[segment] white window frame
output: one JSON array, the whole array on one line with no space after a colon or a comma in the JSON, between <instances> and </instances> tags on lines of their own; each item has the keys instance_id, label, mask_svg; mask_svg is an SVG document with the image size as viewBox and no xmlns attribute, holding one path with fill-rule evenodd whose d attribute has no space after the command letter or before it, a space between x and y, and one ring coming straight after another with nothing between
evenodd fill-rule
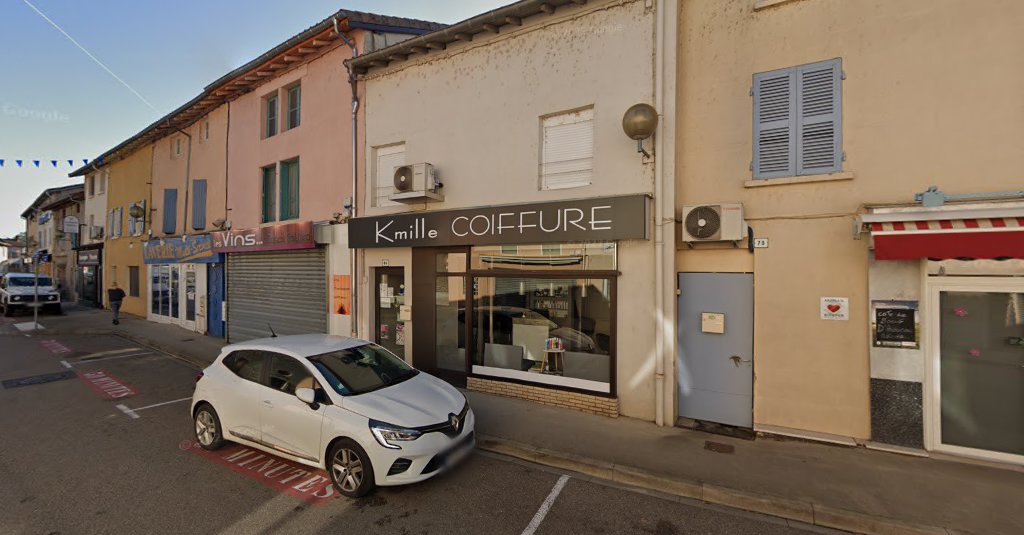
<instances>
[{"instance_id":1,"label":"white window frame","mask_svg":"<svg viewBox=\"0 0 1024 535\"><path fill-rule=\"evenodd\" d=\"M593 179L595 145L594 122L594 107L592 106L540 117L540 156L538 168L539 176L539 186L541 190L552 190L582 187L592 185ZM585 136L573 138L581 145L574 149L560 145L565 136ZM566 151L570 157L566 159Z\"/></svg>"},{"instance_id":2,"label":"white window frame","mask_svg":"<svg viewBox=\"0 0 1024 535\"><path fill-rule=\"evenodd\" d=\"M380 207L398 206L402 203L399 203L389 200L390 195L394 192L393 181L393 168L402 165L406 165L406 146L405 142L373 147L373 184L371 202L371 207ZM391 169L381 169L381 158L390 158L400 160L398 164L390 165ZM397 158L400 153L401 157Z\"/></svg>"}]
</instances>

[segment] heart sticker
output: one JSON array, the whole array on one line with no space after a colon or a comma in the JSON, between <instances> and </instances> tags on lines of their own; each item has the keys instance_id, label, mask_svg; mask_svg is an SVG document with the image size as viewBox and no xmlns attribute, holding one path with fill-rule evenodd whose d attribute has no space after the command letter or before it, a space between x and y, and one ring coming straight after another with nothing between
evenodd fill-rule
<instances>
[{"instance_id":1,"label":"heart sticker","mask_svg":"<svg viewBox=\"0 0 1024 535\"><path fill-rule=\"evenodd\" d=\"M841 306L837 304L829 304L831 305L827 305L827 309L831 312L834 313L840 310Z\"/></svg>"}]
</instances>

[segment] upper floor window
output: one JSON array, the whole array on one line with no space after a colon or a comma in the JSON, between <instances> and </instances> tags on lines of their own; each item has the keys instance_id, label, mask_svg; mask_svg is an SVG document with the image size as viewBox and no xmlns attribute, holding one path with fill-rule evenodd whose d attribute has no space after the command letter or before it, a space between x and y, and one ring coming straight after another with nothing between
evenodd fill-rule
<instances>
[{"instance_id":1,"label":"upper floor window","mask_svg":"<svg viewBox=\"0 0 1024 535\"><path fill-rule=\"evenodd\" d=\"M395 168L405 164L405 143L399 143L375 148L374 169L375 176L373 192L372 206L378 207L399 205L398 203L389 200L390 196L394 191L394 176Z\"/></svg>"},{"instance_id":2,"label":"upper floor window","mask_svg":"<svg viewBox=\"0 0 1024 535\"><path fill-rule=\"evenodd\" d=\"M142 200L129 205L128 214L128 222L129 234L132 236L139 236L143 234L145 230L146 200ZM142 215L136 217L132 216L133 208L137 208L133 210Z\"/></svg>"},{"instance_id":3,"label":"upper floor window","mask_svg":"<svg viewBox=\"0 0 1024 535\"><path fill-rule=\"evenodd\" d=\"M842 112L841 84L842 72L840 59L836 59L755 74L753 80L753 178L759 179L832 173L842 170L841 118Z\"/></svg>"},{"instance_id":4,"label":"upper floor window","mask_svg":"<svg viewBox=\"0 0 1024 535\"><path fill-rule=\"evenodd\" d=\"M540 181L541 189L560 189L591 185L593 172L594 140L594 108L584 109L541 118L541 144Z\"/></svg>"},{"instance_id":5,"label":"upper floor window","mask_svg":"<svg viewBox=\"0 0 1024 535\"><path fill-rule=\"evenodd\" d=\"M120 237L122 234L123 207L119 207L108 210L107 235L108 239L114 239Z\"/></svg>"},{"instance_id":6,"label":"upper floor window","mask_svg":"<svg viewBox=\"0 0 1024 535\"><path fill-rule=\"evenodd\" d=\"M174 234L176 231L177 204L178 192L176 188L164 188L162 216L163 214L162 231L165 234Z\"/></svg>"},{"instance_id":7,"label":"upper floor window","mask_svg":"<svg viewBox=\"0 0 1024 535\"><path fill-rule=\"evenodd\" d=\"M203 179L196 179L192 181L192 204L191 225L193 230L204 230L206 226L207 196L207 180Z\"/></svg>"},{"instance_id":8,"label":"upper floor window","mask_svg":"<svg viewBox=\"0 0 1024 535\"><path fill-rule=\"evenodd\" d=\"M106 188L107 180L109 176L108 172L104 172L104 173L97 176L98 185L97 190L97 194L104 194Z\"/></svg>"},{"instance_id":9,"label":"upper floor window","mask_svg":"<svg viewBox=\"0 0 1024 535\"><path fill-rule=\"evenodd\" d=\"M299 176L299 159L280 162L279 182L280 204L279 220L283 221L299 218L299 195L300 191Z\"/></svg>"},{"instance_id":10,"label":"upper floor window","mask_svg":"<svg viewBox=\"0 0 1024 535\"><path fill-rule=\"evenodd\" d=\"M278 130L278 98L276 93L275 93L264 98L264 137L270 137L276 135Z\"/></svg>"},{"instance_id":11,"label":"upper floor window","mask_svg":"<svg viewBox=\"0 0 1024 535\"><path fill-rule=\"evenodd\" d=\"M301 113L301 86L297 84L287 89L287 108L286 129L296 128L300 125Z\"/></svg>"},{"instance_id":12,"label":"upper floor window","mask_svg":"<svg viewBox=\"0 0 1024 535\"><path fill-rule=\"evenodd\" d=\"M182 141L181 137L176 137L174 140L174 156L176 157L182 155Z\"/></svg>"},{"instance_id":13,"label":"upper floor window","mask_svg":"<svg viewBox=\"0 0 1024 535\"><path fill-rule=\"evenodd\" d=\"M96 175L90 175L87 180L88 184L88 196L91 197L95 195Z\"/></svg>"},{"instance_id":14,"label":"upper floor window","mask_svg":"<svg viewBox=\"0 0 1024 535\"><path fill-rule=\"evenodd\" d=\"M261 223L267 223L272 222L276 220L276 165L272 165L261 168L262 189L261 192Z\"/></svg>"},{"instance_id":15,"label":"upper floor window","mask_svg":"<svg viewBox=\"0 0 1024 535\"><path fill-rule=\"evenodd\" d=\"M209 141L210 137L210 123L208 119L203 122L202 131L203 129L202 136L203 141Z\"/></svg>"}]
</instances>

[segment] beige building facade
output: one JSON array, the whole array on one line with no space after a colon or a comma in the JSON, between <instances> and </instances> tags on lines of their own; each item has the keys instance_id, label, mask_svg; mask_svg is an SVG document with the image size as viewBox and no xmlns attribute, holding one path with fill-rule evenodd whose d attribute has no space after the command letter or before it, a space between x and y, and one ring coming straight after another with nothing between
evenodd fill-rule
<instances>
[{"instance_id":1,"label":"beige building facade","mask_svg":"<svg viewBox=\"0 0 1024 535\"><path fill-rule=\"evenodd\" d=\"M678 270L681 274L739 273L752 275L752 428L759 430L889 448L940 451L1018 462L1024 459L1024 430L1019 405L1002 409L986 390L1019 400L1024 386L980 370L983 363L1020 378L1012 341L1020 340L1019 277L1024 274L1020 241L1020 164L1024 157L1018 132L1024 112L1018 97L1024 78L1015 68L1024 7L1018 2L913 1L909 2L802 0L683 1L679 16L677 176ZM690 224L688 207L741 203L744 230L735 243L706 240L684 243ZM933 185L946 194L914 198ZM680 317L680 340L689 328Z\"/></svg>"},{"instance_id":2,"label":"beige building facade","mask_svg":"<svg viewBox=\"0 0 1024 535\"><path fill-rule=\"evenodd\" d=\"M659 130L645 142L646 158L623 132L623 114L634 104L660 105L667 84L674 81L674 60L665 73L663 41L676 33L673 2L603 1L582 4L519 2L383 50L364 55L351 62L365 85L365 170L359 190L357 217L349 222L349 244L357 250L358 334L378 342L418 367L469 387L597 413L655 420L660 416L658 337L663 311L656 310L658 227L655 223L661 177L672 183L670 131L675 117L663 111ZM406 185L395 173L408 173Z\"/></svg>"}]
</instances>

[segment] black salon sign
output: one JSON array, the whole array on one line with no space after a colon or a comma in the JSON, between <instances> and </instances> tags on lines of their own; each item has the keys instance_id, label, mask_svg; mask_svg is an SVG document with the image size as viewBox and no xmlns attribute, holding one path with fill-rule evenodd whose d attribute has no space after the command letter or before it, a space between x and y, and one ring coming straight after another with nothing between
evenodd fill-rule
<instances>
[{"instance_id":1,"label":"black salon sign","mask_svg":"<svg viewBox=\"0 0 1024 535\"><path fill-rule=\"evenodd\" d=\"M468 209L409 213L384 216L356 218L349 222L349 247L356 248L552 243L557 242L581 242L647 239L649 224L649 199L647 195L633 195L540 203L483 207Z\"/></svg>"}]
</instances>

